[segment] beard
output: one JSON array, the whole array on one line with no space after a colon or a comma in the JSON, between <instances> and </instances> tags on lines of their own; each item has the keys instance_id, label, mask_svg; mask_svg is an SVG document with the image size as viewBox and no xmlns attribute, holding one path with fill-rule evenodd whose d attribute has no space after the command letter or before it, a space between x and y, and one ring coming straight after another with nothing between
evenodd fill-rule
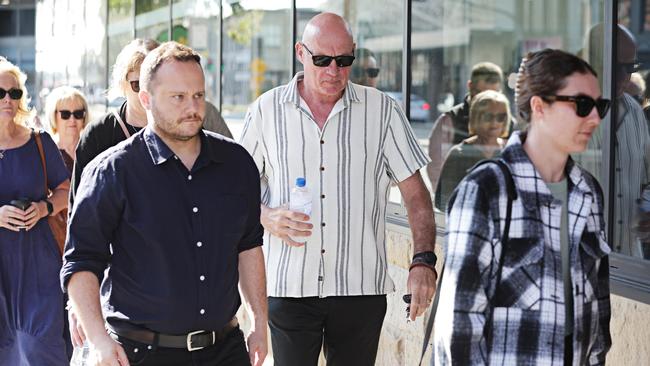
<instances>
[{"instance_id":1,"label":"beard","mask_svg":"<svg viewBox=\"0 0 650 366\"><path fill-rule=\"evenodd\" d=\"M203 117L197 113L191 115L187 115L177 119L171 120L164 117L164 115L154 108L152 112L154 119L154 123L159 131L169 138L180 141L188 141L196 137L202 128L203 122Z\"/></svg>"}]
</instances>

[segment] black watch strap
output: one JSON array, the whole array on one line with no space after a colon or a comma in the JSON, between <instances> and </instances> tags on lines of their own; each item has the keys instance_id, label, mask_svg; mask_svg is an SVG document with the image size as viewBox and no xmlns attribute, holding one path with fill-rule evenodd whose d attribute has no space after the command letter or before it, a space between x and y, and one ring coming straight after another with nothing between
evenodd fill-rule
<instances>
[{"instance_id":1,"label":"black watch strap","mask_svg":"<svg viewBox=\"0 0 650 366\"><path fill-rule=\"evenodd\" d=\"M47 207L48 215L48 216L52 215L53 211L54 210L53 205L50 201L46 199L45 202Z\"/></svg>"},{"instance_id":2,"label":"black watch strap","mask_svg":"<svg viewBox=\"0 0 650 366\"><path fill-rule=\"evenodd\" d=\"M411 264L410 269L414 267L414 266L423 265L428 267L435 271L435 266L437 261L437 257L433 251L427 251L423 252L417 253L413 256Z\"/></svg>"}]
</instances>

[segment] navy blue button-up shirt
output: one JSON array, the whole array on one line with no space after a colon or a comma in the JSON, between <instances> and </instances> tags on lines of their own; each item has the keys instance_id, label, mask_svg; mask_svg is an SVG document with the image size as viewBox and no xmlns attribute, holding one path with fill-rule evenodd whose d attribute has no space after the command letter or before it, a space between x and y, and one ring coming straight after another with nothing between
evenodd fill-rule
<instances>
[{"instance_id":1,"label":"navy blue button-up shirt","mask_svg":"<svg viewBox=\"0 0 650 366\"><path fill-rule=\"evenodd\" d=\"M184 334L198 329L219 330L232 318L240 305L238 290L238 253L262 245L263 228L260 223L260 181L256 166L246 150L232 141L207 131L200 132L201 151L190 172L162 140L148 127L133 137L107 150L91 162L84 170L71 215L61 278L63 289L74 272L91 271L102 281L101 296L103 311L109 323L136 326L167 334Z\"/></svg>"}]
</instances>

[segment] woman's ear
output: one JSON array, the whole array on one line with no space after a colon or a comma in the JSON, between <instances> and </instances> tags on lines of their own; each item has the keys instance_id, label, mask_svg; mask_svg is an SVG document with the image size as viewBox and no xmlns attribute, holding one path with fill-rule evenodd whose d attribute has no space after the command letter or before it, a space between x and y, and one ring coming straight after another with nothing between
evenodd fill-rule
<instances>
[{"instance_id":1,"label":"woman's ear","mask_svg":"<svg viewBox=\"0 0 650 366\"><path fill-rule=\"evenodd\" d=\"M544 107L546 103L541 97L537 96L533 96L530 100L531 114L531 120L533 116L537 116L537 118L542 118L544 115Z\"/></svg>"}]
</instances>

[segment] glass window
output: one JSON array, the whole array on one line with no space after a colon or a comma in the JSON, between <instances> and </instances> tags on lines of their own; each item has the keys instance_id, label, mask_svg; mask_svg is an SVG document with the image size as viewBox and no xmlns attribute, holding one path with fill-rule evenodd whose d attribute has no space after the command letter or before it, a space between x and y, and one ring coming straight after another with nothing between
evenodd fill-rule
<instances>
[{"instance_id":1,"label":"glass window","mask_svg":"<svg viewBox=\"0 0 650 366\"><path fill-rule=\"evenodd\" d=\"M135 4L135 11L136 15L135 19L136 37L141 38L148 38L157 40L159 42L164 42L168 40L169 24L170 15L169 8L169 0L138 0Z\"/></svg>"},{"instance_id":2,"label":"glass window","mask_svg":"<svg viewBox=\"0 0 650 366\"><path fill-rule=\"evenodd\" d=\"M614 195L614 215L613 219L614 233L612 241L614 251L625 255L650 260L650 231L643 228L649 224L650 210L650 136L647 117L650 117L645 81L648 81L650 56L639 41L643 36L644 29L642 25L650 14L648 7L641 8L639 1L619 1L619 9L634 9L638 8L643 11L620 11L618 30L613 41L616 47L615 56L615 69L612 79L616 114L612 117L616 124L616 131L612 139L614 143L614 158L612 162L614 171L613 191ZM609 124L605 128L609 132Z\"/></svg>"},{"instance_id":3,"label":"glass window","mask_svg":"<svg viewBox=\"0 0 650 366\"><path fill-rule=\"evenodd\" d=\"M288 83L291 79L291 67L293 43L291 37L291 1L287 0L269 2L249 1L223 3L223 38L222 50L223 56L222 83L223 87L222 102L222 115L228 124L235 138L238 138L243 126L243 119L248 106L261 94L277 86Z\"/></svg>"},{"instance_id":4,"label":"glass window","mask_svg":"<svg viewBox=\"0 0 650 366\"><path fill-rule=\"evenodd\" d=\"M411 122L423 149L427 150L433 162L427 167L426 184L431 188L437 207L443 209L451 193L465 174L466 170L479 160L492 154L476 149L476 153L461 159L457 154L447 155L453 146L469 137L468 126L469 102L472 96L487 88L500 90L510 102L510 109L514 114L514 81L522 57L529 52L548 47L561 49L578 54L584 53L585 35L593 26L603 21L603 1L579 2L570 2L558 0L539 2L503 0L488 0L468 2L424 0L412 3L412 31L411 82L412 94L423 100L429 112L429 118L418 124L412 100ZM482 62L489 62L500 68L501 81L497 78L471 80L472 67ZM593 166L600 166L602 159L599 148L592 148L582 160ZM597 70L601 75L602 65ZM515 124L514 129L523 127Z\"/></svg>"},{"instance_id":5,"label":"glass window","mask_svg":"<svg viewBox=\"0 0 650 366\"><path fill-rule=\"evenodd\" d=\"M219 57L218 53L219 41L220 3L218 0L201 0L197 1L183 0L174 0L172 7L173 20L172 33L173 40L189 45L191 47L202 56L202 62L205 73L206 83L206 99L217 106L220 104L218 99L219 87Z\"/></svg>"},{"instance_id":6,"label":"glass window","mask_svg":"<svg viewBox=\"0 0 650 366\"><path fill-rule=\"evenodd\" d=\"M133 27L134 7L133 0L117 0L109 2L107 27L108 39L108 59L109 65L113 65L121 49L133 39Z\"/></svg>"},{"instance_id":7,"label":"glass window","mask_svg":"<svg viewBox=\"0 0 650 366\"><path fill-rule=\"evenodd\" d=\"M34 36L35 32L35 8L29 9L23 9L19 10L20 24L19 36Z\"/></svg>"},{"instance_id":8,"label":"glass window","mask_svg":"<svg viewBox=\"0 0 650 366\"><path fill-rule=\"evenodd\" d=\"M8 9L2 9L0 12L0 37L4 37L13 36L16 34L17 18L17 10Z\"/></svg>"}]
</instances>

